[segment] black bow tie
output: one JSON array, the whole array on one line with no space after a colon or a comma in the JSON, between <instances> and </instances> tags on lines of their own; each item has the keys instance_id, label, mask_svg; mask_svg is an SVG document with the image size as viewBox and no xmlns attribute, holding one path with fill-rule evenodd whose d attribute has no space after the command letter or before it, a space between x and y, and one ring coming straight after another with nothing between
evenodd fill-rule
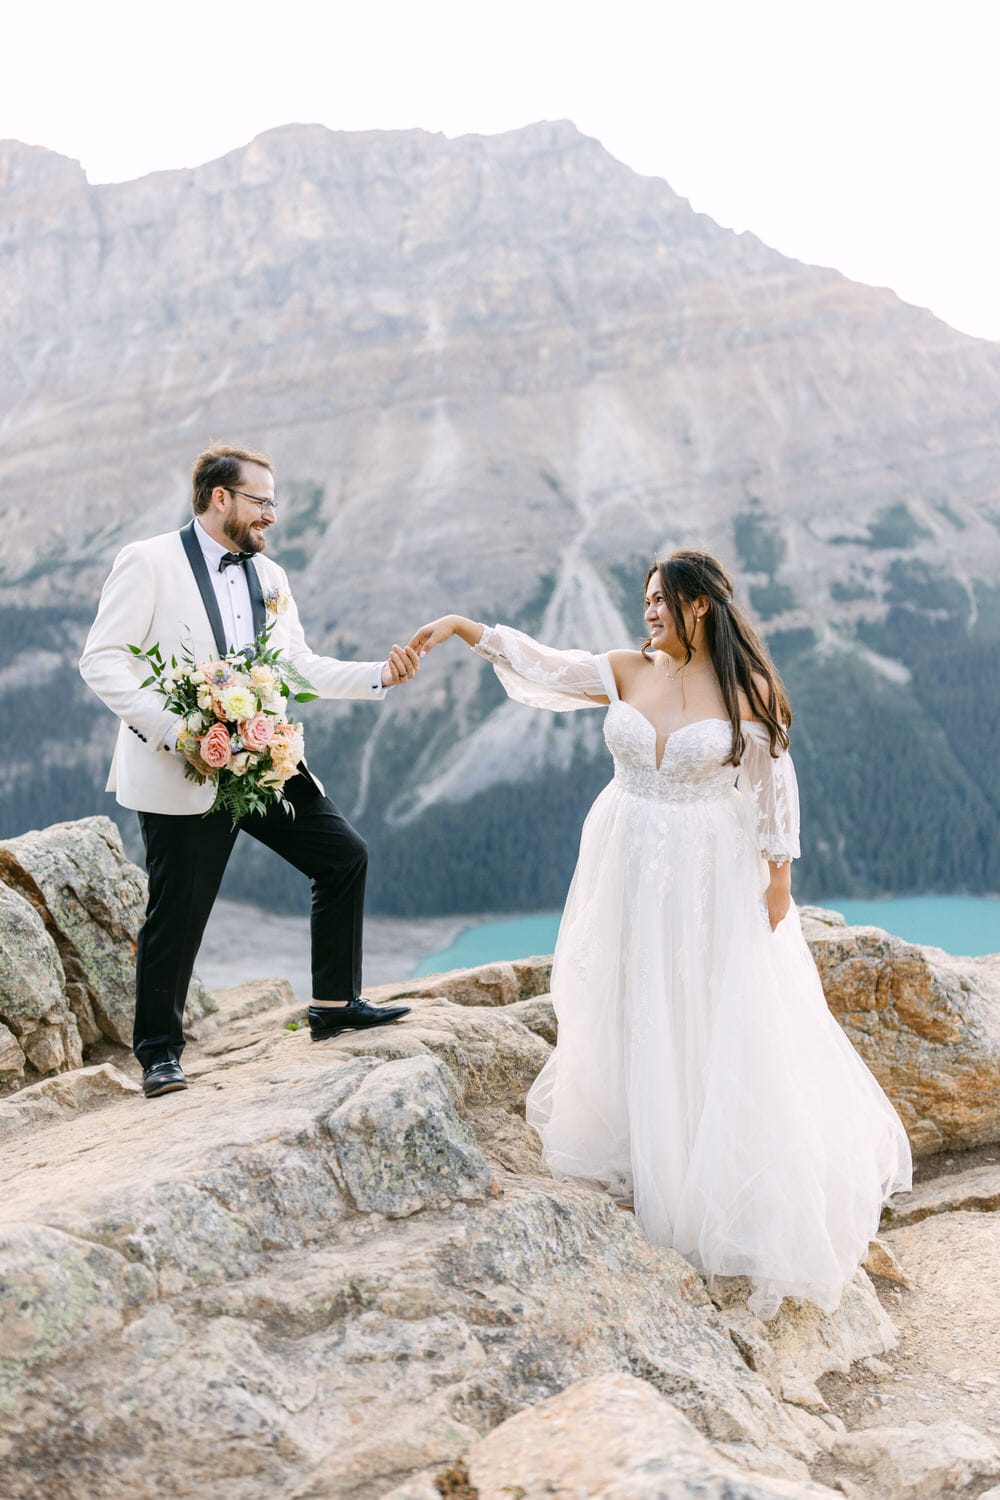
<instances>
[{"instance_id":1,"label":"black bow tie","mask_svg":"<svg viewBox=\"0 0 1000 1500\"><path fill-rule=\"evenodd\" d=\"M228 566L245 566L246 562L251 559L255 554L251 551L237 553L229 552L224 553L220 559L218 566L218 571L223 573Z\"/></svg>"}]
</instances>

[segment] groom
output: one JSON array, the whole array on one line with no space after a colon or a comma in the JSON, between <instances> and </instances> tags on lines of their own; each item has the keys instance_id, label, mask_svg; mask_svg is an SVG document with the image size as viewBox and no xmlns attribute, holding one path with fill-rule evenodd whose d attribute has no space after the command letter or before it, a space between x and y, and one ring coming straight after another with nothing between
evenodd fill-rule
<instances>
[{"instance_id":1,"label":"groom","mask_svg":"<svg viewBox=\"0 0 1000 1500\"><path fill-rule=\"evenodd\" d=\"M280 649L320 697L383 700L387 689L414 677L419 659L411 648L394 646L385 662L342 662L309 650L284 571L265 556L267 532L278 518L273 466L267 455L219 445L199 455L193 467L192 520L179 531L129 544L117 555L80 661L81 675L121 722L107 787L122 805L137 811L146 853L150 897L137 945L134 1051L143 1067L143 1092L152 1097L188 1087L179 1060L184 1045L183 1009L196 955L232 848L241 828L312 879L312 997L308 1020L313 1041L398 1020L410 1007L375 1007L360 996L363 904L367 858L366 844L329 799L303 760L283 790L295 816L274 802L264 815L247 815L235 831L226 812L205 815L214 800L214 787L187 779L175 739L177 720L156 691L141 686L147 668L127 648L159 644L165 661L188 645L197 661L248 645L265 623L264 594L278 589L290 603L276 618L269 645Z\"/></svg>"}]
</instances>

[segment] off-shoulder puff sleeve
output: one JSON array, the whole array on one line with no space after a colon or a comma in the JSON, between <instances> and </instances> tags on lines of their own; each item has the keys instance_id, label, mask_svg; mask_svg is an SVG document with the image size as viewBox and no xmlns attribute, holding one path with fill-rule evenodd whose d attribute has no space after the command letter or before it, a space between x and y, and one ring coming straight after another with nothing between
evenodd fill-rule
<instances>
[{"instance_id":1,"label":"off-shoulder puff sleeve","mask_svg":"<svg viewBox=\"0 0 1000 1500\"><path fill-rule=\"evenodd\" d=\"M746 744L739 769L740 790L752 801L758 851L770 862L781 865L799 856L799 801L796 775L790 753L781 750L777 757L771 756L768 732L761 724L743 723Z\"/></svg>"},{"instance_id":2,"label":"off-shoulder puff sleeve","mask_svg":"<svg viewBox=\"0 0 1000 1500\"><path fill-rule=\"evenodd\" d=\"M512 627L497 625L484 628L481 639L473 649L490 662L509 697L528 706L545 708L555 711L568 711L595 706L594 697L606 700L618 697L607 655L596 655L580 650L561 650L546 646Z\"/></svg>"}]
</instances>

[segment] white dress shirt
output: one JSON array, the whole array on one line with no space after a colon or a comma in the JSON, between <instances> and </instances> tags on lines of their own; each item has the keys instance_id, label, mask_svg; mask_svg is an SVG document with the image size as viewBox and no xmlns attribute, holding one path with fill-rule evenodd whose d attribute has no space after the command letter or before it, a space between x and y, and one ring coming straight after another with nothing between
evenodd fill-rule
<instances>
[{"instance_id":1,"label":"white dress shirt","mask_svg":"<svg viewBox=\"0 0 1000 1500\"><path fill-rule=\"evenodd\" d=\"M219 607L228 649L238 650L252 642L254 638L251 601L245 566L229 566L220 572L219 564L222 557L231 549L217 542L195 517L195 533L203 552ZM379 663L372 669L372 685L373 695L380 698L389 691L381 681L385 663Z\"/></svg>"},{"instance_id":2,"label":"white dress shirt","mask_svg":"<svg viewBox=\"0 0 1000 1500\"><path fill-rule=\"evenodd\" d=\"M250 595L245 566L229 566L220 572L218 563L232 549L219 543L210 535L196 518L194 531L203 552L219 608L228 649L240 649L253 641L254 635Z\"/></svg>"}]
</instances>

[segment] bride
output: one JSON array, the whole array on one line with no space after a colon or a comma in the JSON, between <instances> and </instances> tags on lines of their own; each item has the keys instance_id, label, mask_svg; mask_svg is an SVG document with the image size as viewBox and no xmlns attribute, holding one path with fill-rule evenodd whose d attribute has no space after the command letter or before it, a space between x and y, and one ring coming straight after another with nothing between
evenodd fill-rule
<instances>
[{"instance_id":1,"label":"bride","mask_svg":"<svg viewBox=\"0 0 1000 1500\"><path fill-rule=\"evenodd\" d=\"M424 653L455 634L492 663L510 698L558 711L607 704L604 734L614 760L614 775L589 812L556 946L551 991L559 1026L557 1046L528 1095L527 1118L541 1135L546 1163L555 1176L600 1182L621 1203L631 1203L649 1240L673 1247L708 1275L745 1276L752 1282L751 1310L770 1319L789 1295L833 1311L877 1231L882 1204L912 1181L909 1144L898 1115L829 1012L790 892L791 860L799 854L797 785L787 743L791 712L780 678L750 623L733 602L733 586L720 563L704 551L680 551L650 568L645 587L646 640L641 649L592 653L552 649L507 626L488 627L451 614L421 628L410 643Z\"/></svg>"}]
</instances>

